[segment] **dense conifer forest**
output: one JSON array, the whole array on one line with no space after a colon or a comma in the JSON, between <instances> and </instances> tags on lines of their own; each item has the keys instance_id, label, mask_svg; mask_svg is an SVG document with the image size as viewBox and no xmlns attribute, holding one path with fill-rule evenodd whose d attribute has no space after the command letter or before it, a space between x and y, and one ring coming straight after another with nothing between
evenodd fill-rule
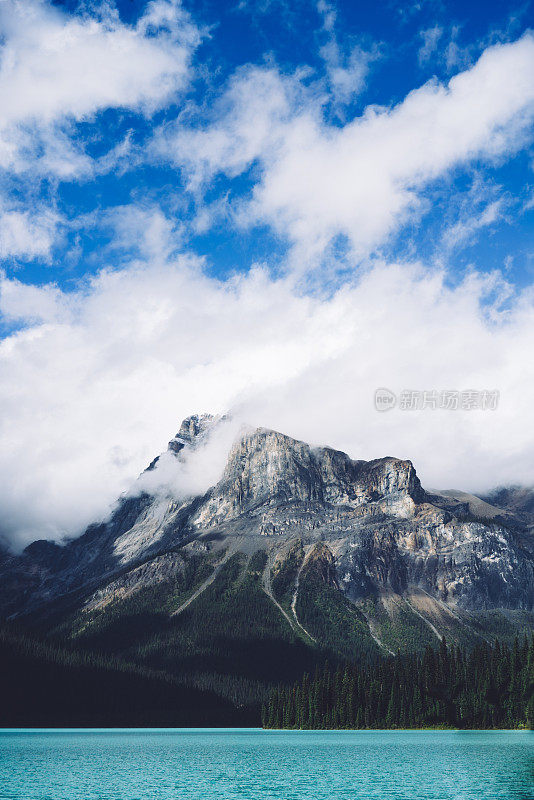
<instances>
[{"instance_id":1,"label":"dense conifer forest","mask_svg":"<svg viewBox=\"0 0 534 800\"><path fill-rule=\"evenodd\" d=\"M257 725L257 715L236 707L213 692L179 684L172 676L124 662L119 659L65 649L8 628L1 628L0 633L0 668L2 679L0 694L0 727L152 727Z\"/></svg>"},{"instance_id":2,"label":"dense conifer forest","mask_svg":"<svg viewBox=\"0 0 534 800\"><path fill-rule=\"evenodd\" d=\"M438 649L427 648L423 653L378 659L365 664L331 667L327 664L313 675L305 674L301 681L289 687L282 686L274 690L268 703L263 709L263 726L268 728L313 729L376 729L442 727L489 729L531 727L534 721L534 641L516 641L512 647L498 642L481 644L468 651L448 646L444 639Z\"/></svg>"}]
</instances>

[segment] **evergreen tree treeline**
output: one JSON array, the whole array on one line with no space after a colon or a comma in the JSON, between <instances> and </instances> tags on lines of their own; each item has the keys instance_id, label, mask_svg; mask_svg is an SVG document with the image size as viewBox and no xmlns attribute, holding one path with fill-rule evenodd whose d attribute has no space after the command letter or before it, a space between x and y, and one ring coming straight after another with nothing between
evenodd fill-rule
<instances>
[{"instance_id":1,"label":"evergreen tree treeline","mask_svg":"<svg viewBox=\"0 0 534 800\"><path fill-rule=\"evenodd\" d=\"M263 726L267 728L312 729L383 729L437 727L478 728L482 729L534 727L534 638L529 642L526 638L521 644L517 639L512 648L499 642L479 644L471 651L448 646L444 638L438 649L427 648L422 654L397 655L364 664L333 668L326 664L312 676L305 674L299 683L274 690L262 713Z\"/></svg>"}]
</instances>

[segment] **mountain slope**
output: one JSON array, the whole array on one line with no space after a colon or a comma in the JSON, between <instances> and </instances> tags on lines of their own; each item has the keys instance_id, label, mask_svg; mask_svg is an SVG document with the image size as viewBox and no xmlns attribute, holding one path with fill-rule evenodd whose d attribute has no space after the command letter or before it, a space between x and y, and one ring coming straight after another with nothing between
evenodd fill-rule
<instances>
[{"instance_id":1,"label":"mountain slope","mask_svg":"<svg viewBox=\"0 0 534 800\"><path fill-rule=\"evenodd\" d=\"M8 629L0 629L0 660L3 680L2 701L0 705L0 727L93 727L182 726L197 725L212 726L253 724L257 719L214 693L182 685L169 675L100 656L57 647Z\"/></svg>"}]
</instances>

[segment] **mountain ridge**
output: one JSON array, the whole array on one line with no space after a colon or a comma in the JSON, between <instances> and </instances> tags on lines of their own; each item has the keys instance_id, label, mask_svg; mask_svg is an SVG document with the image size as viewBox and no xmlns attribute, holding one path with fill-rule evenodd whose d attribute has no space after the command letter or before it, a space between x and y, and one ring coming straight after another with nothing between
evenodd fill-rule
<instances>
[{"instance_id":1,"label":"mountain ridge","mask_svg":"<svg viewBox=\"0 0 534 800\"><path fill-rule=\"evenodd\" d=\"M534 547L526 494L511 498L521 504L521 515L462 492L424 490L411 461L388 457L367 462L328 447L312 447L277 431L261 428L240 430L229 451L219 479L199 495L175 497L163 486L151 494L140 486L121 498L109 520L89 527L82 536L62 546L48 542L34 542L19 556L7 556L0 564L0 609L2 616L78 647L91 648L178 676L185 675L200 689L202 682L235 702L239 692L225 688L236 670L243 670L238 684L257 687L243 692L261 695L267 678L263 664L272 663L272 679L286 679L280 660L294 665L291 680L319 658L354 660L405 650L420 650L444 636L461 645L534 632ZM185 420L166 451L166 464L157 457L145 471L157 487L158 470L186 469L193 458L206 458L215 432L230 424L228 416L195 415Z\"/></svg>"}]
</instances>

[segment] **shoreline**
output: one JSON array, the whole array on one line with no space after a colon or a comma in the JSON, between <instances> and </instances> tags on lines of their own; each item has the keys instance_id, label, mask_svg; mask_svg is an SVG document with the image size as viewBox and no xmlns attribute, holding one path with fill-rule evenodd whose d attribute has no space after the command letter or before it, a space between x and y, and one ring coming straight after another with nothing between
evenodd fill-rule
<instances>
[{"instance_id":1,"label":"shoreline","mask_svg":"<svg viewBox=\"0 0 534 800\"><path fill-rule=\"evenodd\" d=\"M273 728L251 727L204 727L200 726L176 727L85 727L81 726L73 727L36 727L22 727L0 728L0 734L35 733L86 733L141 732L231 732L284 733L423 733L436 732L451 733L455 732L462 733L532 733L534 729L526 727L520 728L457 728L449 727L399 728L319 728L315 729L307 728Z\"/></svg>"}]
</instances>

